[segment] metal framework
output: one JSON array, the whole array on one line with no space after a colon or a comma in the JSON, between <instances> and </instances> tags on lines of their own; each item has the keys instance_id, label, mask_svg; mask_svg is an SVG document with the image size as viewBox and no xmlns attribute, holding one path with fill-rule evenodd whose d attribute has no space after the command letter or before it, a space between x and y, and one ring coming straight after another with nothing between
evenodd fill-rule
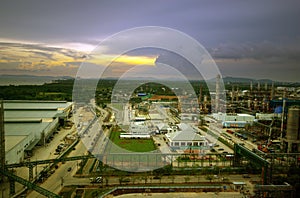
<instances>
[{"instance_id":1,"label":"metal framework","mask_svg":"<svg viewBox=\"0 0 300 198\"><path fill-rule=\"evenodd\" d=\"M258 197L279 197L277 198L286 197L295 197L295 191L294 187L286 183L286 185L257 185L254 187L254 191Z\"/></svg>"},{"instance_id":2,"label":"metal framework","mask_svg":"<svg viewBox=\"0 0 300 198\"><path fill-rule=\"evenodd\" d=\"M61 198L61 196L57 195L56 194L41 187L20 177L17 176L8 171L7 171L2 172L1 170L1 174L5 175L6 176L11 180L10 183L10 193L11 195L15 194L14 189L14 181L15 181L22 184L26 186L27 188L32 189L45 196L51 198Z\"/></svg>"},{"instance_id":3,"label":"metal framework","mask_svg":"<svg viewBox=\"0 0 300 198\"><path fill-rule=\"evenodd\" d=\"M240 162L242 157L246 157L252 163L262 168L263 182L261 183L265 184L269 183L269 179L271 178L270 163L265 159L239 144L234 144L234 166L240 166Z\"/></svg>"},{"instance_id":4,"label":"metal framework","mask_svg":"<svg viewBox=\"0 0 300 198\"><path fill-rule=\"evenodd\" d=\"M95 158L95 156L91 155L85 155L83 156L79 156L69 157L59 158L44 160L30 161L6 165L7 168L11 168L24 167L24 166L29 167L33 167L37 165L47 164L52 163L64 162L69 161L83 160L84 159Z\"/></svg>"},{"instance_id":5,"label":"metal framework","mask_svg":"<svg viewBox=\"0 0 300 198\"><path fill-rule=\"evenodd\" d=\"M193 167L197 163L200 167L211 166L213 164L217 166L233 166L241 166L241 162L243 157L247 158L252 163L262 168L263 184L267 184L270 182L272 171L272 166L284 165L286 166L287 161L282 164L277 164L277 158L281 156L287 159L291 159L294 164L296 158L297 160L300 154L273 154L267 155L257 154L238 144L234 144L234 158L226 159L227 154L223 154L212 153L200 155L195 153L188 153L184 154L174 153L154 153L145 155L144 153L137 154L125 153L109 153L95 156L105 164L116 166L121 166L129 160L133 160L134 163L129 164L132 165L137 164L142 166L146 164L149 165L153 163L171 164L176 167L176 164L180 169L180 164L184 163L185 168L187 166L187 162L179 162L178 157L190 158L189 166ZM7 176L10 180L11 194L14 194L14 182L16 181L26 186L30 189L36 190L36 191L49 197L60 197L52 193L40 187L33 183L33 170L37 165L46 164L53 164L49 168L59 162L82 160L93 158L96 157L92 155L85 155L83 156L65 157L53 159L32 161L6 165L4 171L0 170L1 175ZM24 167L24 166L29 168L29 181L19 177L5 170L11 168ZM273 160L267 161L268 157ZM128 166L128 162L125 166Z\"/></svg>"},{"instance_id":6,"label":"metal framework","mask_svg":"<svg viewBox=\"0 0 300 198\"><path fill-rule=\"evenodd\" d=\"M4 123L4 105L2 99L0 102L0 169L2 172L5 171L5 140ZM0 182L4 179L1 175Z\"/></svg>"}]
</instances>

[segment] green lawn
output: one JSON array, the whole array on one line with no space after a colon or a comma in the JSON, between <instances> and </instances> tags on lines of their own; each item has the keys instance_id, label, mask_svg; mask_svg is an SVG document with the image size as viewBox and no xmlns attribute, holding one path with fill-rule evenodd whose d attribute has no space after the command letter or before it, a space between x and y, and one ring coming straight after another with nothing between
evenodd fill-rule
<instances>
[{"instance_id":1,"label":"green lawn","mask_svg":"<svg viewBox=\"0 0 300 198\"><path fill-rule=\"evenodd\" d=\"M112 103L112 105L111 103L112 107L116 108L117 110L122 111L124 107L124 105L120 103Z\"/></svg>"},{"instance_id":2,"label":"green lawn","mask_svg":"<svg viewBox=\"0 0 300 198\"><path fill-rule=\"evenodd\" d=\"M112 131L111 134L110 138L112 142L113 142L120 147L130 151L139 152L147 152L151 151L156 150L155 144L154 143L152 139L120 139L120 131Z\"/></svg>"}]
</instances>

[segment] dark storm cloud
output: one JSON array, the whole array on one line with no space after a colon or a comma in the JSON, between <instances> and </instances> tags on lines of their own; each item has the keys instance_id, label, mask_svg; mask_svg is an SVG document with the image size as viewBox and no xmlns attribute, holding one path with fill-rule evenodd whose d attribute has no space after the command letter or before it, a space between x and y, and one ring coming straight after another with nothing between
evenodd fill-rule
<instances>
[{"instance_id":1,"label":"dark storm cloud","mask_svg":"<svg viewBox=\"0 0 300 198\"><path fill-rule=\"evenodd\" d=\"M156 64L159 65L159 63L163 63L164 64L169 65L176 69L186 76L195 78L196 77L200 78L199 77L200 74L199 73L191 63L183 57L173 52L167 51L163 51L165 52L160 53L160 55L156 60Z\"/></svg>"},{"instance_id":2,"label":"dark storm cloud","mask_svg":"<svg viewBox=\"0 0 300 198\"><path fill-rule=\"evenodd\" d=\"M275 57L285 60L291 60L300 61L300 50L299 41L295 41L294 44L287 44L281 45L277 43L265 41L261 43L253 43L231 44L223 44L215 48L209 50L212 56L216 58L225 59L234 59L251 58L266 61Z\"/></svg>"},{"instance_id":3,"label":"dark storm cloud","mask_svg":"<svg viewBox=\"0 0 300 198\"><path fill-rule=\"evenodd\" d=\"M6 36L30 39L34 38L43 40L46 39L63 39L68 40L72 39L77 40L90 38L102 38L122 30L138 26L151 25L160 25L178 29L195 37L208 44L222 40L266 39L267 38L285 35L288 30L289 36L299 35L299 9L300 5L299 1L282 1L278 0L264 1L196 1L147 1L127 0L125 4L118 1L89 1L85 3L81 1L47 1L43 2L30 0L25 2L18 2L18 6L8 1L1 2L0 24L6 28L0 32L2 36Z\"/></svg>"},{"instance_id":4,"label":"dark storm cloud","mask_svg":"<svg viewBox=\"0 0 300 198\"><path fill-rule=\"evenodd\" d=\"M201 1L195 0L180 0L148 1L132 0L120 1L112 0L108 1L94 0L85 2L77 0L69 1L49 1L29 0L17 2L5 1L1 2L0 11L0 38L9 39L33 41L37 43L60 43L77 42L95 45L104 38L125 29L148 25L163 26L177 29L193 37L206 47L216 60L227 59L226 65L223 61L221 66L227 68L226 73L241 75L235 72L254 64L245 60L256 60L254 67L260 67L269 72L274 68L284 71L280 66L285 63L291 68L299 65L300 27L300 1L294 0L268 0L264 1L256 0L249 1L231 0L226 1L220 0L213 1L205 0ZM41 53L53 51L72 57L80 58L81 54L75 52L56 48L46 49L42 46L34 45L42 52L35 52L45 57L51 58L51 53ZM139 40L130 38L132 42L139 42ZM289 71L285 70L288 81ZM29 44L23 48L33 48ZM253 73L252 77L260 74ZM272 78L272 73L267 74ZM238 65L233 61L239 61ZM143 39L147 39L146 35Z\"/></svg>"}]
</instances>

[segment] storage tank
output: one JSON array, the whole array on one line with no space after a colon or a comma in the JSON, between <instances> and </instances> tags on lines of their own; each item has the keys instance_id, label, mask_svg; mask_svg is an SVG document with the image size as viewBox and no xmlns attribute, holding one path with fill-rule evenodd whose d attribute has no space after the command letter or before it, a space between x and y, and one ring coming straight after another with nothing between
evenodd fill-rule
<instances>
[{"instance_id":1,"label":"storage tank","mask_svg":"<svg viewBox=\"0 0 300 198\"><path fill-rule=\"evenodd\" d=\"M300 107L296 106L291 106L288 111L287 128L286 139L289 140L300 140L300 132L299 128L300 118Z\"/></svg>"}]
</instances>

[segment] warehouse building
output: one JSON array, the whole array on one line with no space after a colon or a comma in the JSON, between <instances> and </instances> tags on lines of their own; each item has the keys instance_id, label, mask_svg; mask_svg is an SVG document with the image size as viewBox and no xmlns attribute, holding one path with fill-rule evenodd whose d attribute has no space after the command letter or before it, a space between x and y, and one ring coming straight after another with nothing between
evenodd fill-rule
<instances>
[{"instance_id":1,"label":"warehouse building","mask_svg":"<svg viewBox=\"0 0 300 198\"><path fill-rule=\"evenodd\" d=\"M4 101L4 119L5 141L6 164L17 163L23 161L26 156L30 154L32 149L37 145L44 145L50 140L53 133L59 126L63 126L65 122L71 114L73 104L70 102L58 101L60 102L46 101Z\"/></svg>"},{"instance_id":2,"label":"warehouse building","mask_svg":"<svg viewBox=\"0 0 300 198\"><path fill-rule=\"evenodd\" d=\"M189 125L185 124L180 124L179 129L178 131L170 133L165 134L169 147L175 150L185 150L191 148L195 149L203 148L208 146L208 142L205 137L198 134L196 130Z\"/></svg>"},{"instance_id":3,"label":"warehouse building","mask_svg":"<svg viewBox=\"0 0 300 198\"><path fill-rule=\"evenodd\" d=\"M217 120L220 121L224 122L229 121L238 121L253 122L255 118L256 117L248 114L225 113L219 113L221 112L212 114L212 117Z\"/></svg>"}]
</instances>

